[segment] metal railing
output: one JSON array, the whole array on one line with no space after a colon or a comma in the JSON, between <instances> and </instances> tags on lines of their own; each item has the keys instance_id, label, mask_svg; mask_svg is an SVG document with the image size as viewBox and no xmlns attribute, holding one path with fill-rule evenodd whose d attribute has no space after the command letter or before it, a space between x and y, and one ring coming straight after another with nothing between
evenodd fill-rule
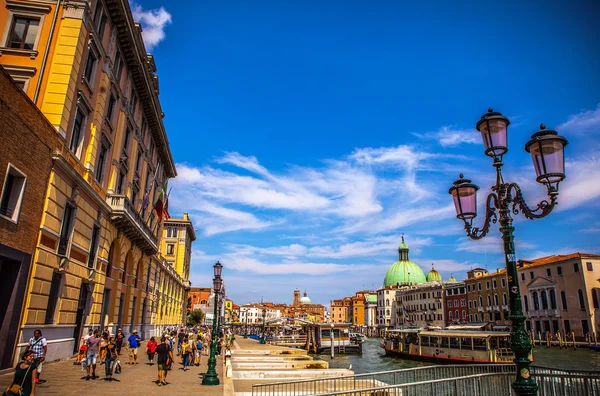
<instances>
[{"instance_id":1,"label":"metal railing","mask_svg":"<svg viewBox=\"0 0 600 396\"><path fill-rule=\"evenodd\" d=\"M511 384L514 379L514 373L490 373L451 378L425 381L396 385L383 386L350 390L330 391L313 396L407 396L459 396L466 395L507 396L512 395ZM532 375L539 387L538 396L600 396L600 374L592 372L582 372L570 374L558 374L559 370L545 370L553 373L540 373L538 369L538 374Z\"/></svg>"},{"instance_id":2,"label":"metal railing","mask_svg":"<svg viewBox=\"0 0 600 396\"><path fill-rule=\"evenodd\" d=\"M270 341L272 344L276 345L297 344L306 344L307 338L306 334L301 336L299 335L297 336L273 336Z\"/></svg>"},{"instance_id":3,"label":"metal railing","mask_svg":"<svg viewBox=\"0 0 600 396\"><path fill-rule=\"evenodd\" d=\"M410 383L380 387L375 387L345 391L336 391L317 394L316 396L416 396L462 396L466 395L497 396L511 396L512 394L510 385L514 377L514 373L488 373L460 377Z\"/></svg>"},{"instance_id":4,"label":"metal railing","mask_svg":"<svg viewBox=\"0 0 600 396\"><path fill-rule=\"evenodd\" d=\"M252 396L273 395L300 396L305 395L326 394L330 392L361 389L426 381L444 379L491 373L508 373L514 376L514 365L508 364L483 364L481 365L438 365L372 373L295 381L260 384L253 384L252 391Z\"/></svg>"}]
</instances>

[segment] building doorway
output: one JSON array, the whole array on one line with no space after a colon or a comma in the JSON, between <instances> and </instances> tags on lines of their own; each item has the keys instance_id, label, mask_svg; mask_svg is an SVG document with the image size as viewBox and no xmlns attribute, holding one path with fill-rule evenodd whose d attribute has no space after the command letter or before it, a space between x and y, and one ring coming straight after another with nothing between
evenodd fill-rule
<instances>
[{"instance_id":1,"label":"building doorway","mask_svg":"<svg viewBox=\"0 0 600 396\"><path fill-rule=\"evenodd\" d=\"M4 245L0 244L0 369L13 367L13 361L20 322L22 309L24 304L28 277L31 264L31 255Z\"/></svg>"},{"instance_id":2,"label":"building doorway","mask_svg":"<svg viewBox=\"0 0 600 396\"><path fill-rule=\"evenodd\" d=\"M79 297L78 302L76 314L76 326L73 333L74 341L73 352L74 354L79 351L79 347L83 325L84 325L84 314L86 309L88 296L89 294L88 288L89 284L82 282L80 289Z\"/></svg>"}]
</instances>

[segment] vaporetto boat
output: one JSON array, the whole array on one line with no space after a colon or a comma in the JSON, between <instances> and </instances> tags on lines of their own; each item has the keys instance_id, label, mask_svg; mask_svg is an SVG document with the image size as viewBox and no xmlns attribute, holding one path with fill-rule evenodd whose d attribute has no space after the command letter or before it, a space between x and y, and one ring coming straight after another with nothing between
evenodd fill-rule
<instances>
[{"instance_id":1,"label":"vaporetto boat","mask_svg":"<svg viewBox=\"0 0 600 396\"><path fill-rule=\"evenodd\" d=\"M395 329L387 332L381 344L387 355L399 357L406 359L430 361L438 363L468 363L473 364L500 363L512 364L515 357L513 352L510 348L510 332L481 331L432 330L418 329Z\"/></svg>"}]
</instances>

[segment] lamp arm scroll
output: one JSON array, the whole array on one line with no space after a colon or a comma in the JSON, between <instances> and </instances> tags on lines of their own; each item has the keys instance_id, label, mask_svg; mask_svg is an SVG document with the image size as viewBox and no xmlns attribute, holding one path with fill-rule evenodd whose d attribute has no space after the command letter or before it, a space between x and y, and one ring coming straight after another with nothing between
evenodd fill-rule
<instances>
[{"instance_id":1,"label":"lamp arm scroll","mask_svg":"<svg viewBox=\"0 0 600 396\"><path fill-rule=\"evenodd\" d=\"M468 235L471 239L476 240L480 239L486 236L489 231L491 224L495 224L498 220L496 212L496 208L498 207L498 196L494 193L490 193L486 199L486 215L484 221L483 227L472 227L471 222L465 221L465 229Z\"/></svg>"},{"instance_id":2,"label":"lamp arm scroll","mask_svg":"<svg viewBox=\"0 0 600 396\"><path fill-rule=\"evenodd\" d=\"M515 183L511 183L508 187L508 195L510 197L512 204L512 211L516 216L520 212L528 219L532 220L542 218L548 215L553 209L557 203L558 192L554 191L550 191L549 195L550 201L546 200L543 200L533 209L528 206L523 195L521 188ZM512 191L515 194L511 194Z\"/></svg>"}]
</instances>

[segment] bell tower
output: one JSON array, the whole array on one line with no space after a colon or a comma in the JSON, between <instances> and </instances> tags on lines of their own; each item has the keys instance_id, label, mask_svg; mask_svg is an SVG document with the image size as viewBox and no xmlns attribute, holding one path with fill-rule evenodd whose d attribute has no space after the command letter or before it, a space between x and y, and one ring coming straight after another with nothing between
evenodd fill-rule
<instances>
[{"instance_id":1,"label":"bell tower","mask_svg":"<svg viewBox=\"0 0 600 396\"><path fill-rule=\"evenodd\" d=\"M297 306L300 305L300 291L299 289L295 289L294 291L293 302L293 306Z\"/></svg>"}]
</instances>

